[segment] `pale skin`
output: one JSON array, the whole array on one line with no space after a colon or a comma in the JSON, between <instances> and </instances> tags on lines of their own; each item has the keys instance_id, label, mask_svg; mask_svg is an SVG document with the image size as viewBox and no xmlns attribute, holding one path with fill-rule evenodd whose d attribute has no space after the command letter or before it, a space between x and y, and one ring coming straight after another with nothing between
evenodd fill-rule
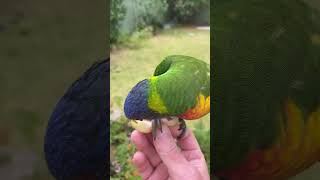
<instances>
[{"instance_id":1,"label":"pale skin","mask_svg":"<svg viewBox=\"0 0 320 180\"><path fill-rule=\"evenodd\" d=\"M183 137L178 140L176 138L180 133L177 126L168 128L165 124L162 127L162 133L158 130L155 141L150 133L146 134L134 130L131 135L131 141L135 144L137 151L132 158L132 162L136 167L143 180L182 180L180 179L189 180L208 180L210 179L206 163L204 156L194 135L190 129L188 129Z\"/></svg>"}]
</instances>

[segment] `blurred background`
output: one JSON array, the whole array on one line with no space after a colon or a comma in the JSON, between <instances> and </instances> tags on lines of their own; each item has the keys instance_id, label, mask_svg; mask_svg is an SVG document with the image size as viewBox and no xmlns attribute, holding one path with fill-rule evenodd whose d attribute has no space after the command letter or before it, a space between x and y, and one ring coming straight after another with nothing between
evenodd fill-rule
<instances>
[{"instance_id":1,"label":"blurred background","mask_svg":"<svg viewBox=\"0 0 320 180\"><path fill-rule=\"evenodd\" d=\"M108 56L108 36L106 2L102 0L97 1L83 0L53 1L47 0L2 0L0 4L0 180L45 180L53 179L49 173L44 159L43 146L43 138L48 119L55 105L66 90L93 62L104 59Z\"/></svg>"},{"instance_id":2,"label":"blurred background","mask_svg":"<svg viewBox=\"0 0 320 180\"><path fill-rule=\"evenodd\" d=\"M123 114L123 107L124 101L128 93L135 84L141 80L151 77L155 68L166 56L175 54L191 56L210 63L210 0L111 0L110 32L111 52L110 51L111 63L111 135L110 137L111 149L110 153L111 161L111 179L140 179L137 172L130 162L135 148L130 144L129 137L132 129L127 126L128 121ZM197 137L202 150L209 166L210 160L210 114L197 121L187 122L188 128L192 128Z\"/></svg>"},{"instance_id":3,"label":"blurred background","mask_svg":"<svg viewBox=\"0 0 320 180\"><path fill-rule=\"evenodd\" d=\"M48 119L55 105L68 87L94 62L108 57L109 47L107 38L110 34L111 52L111 121L111 179L138 179L137 174L130 161L134 148L130 144L128 136L131 131L126 125L127 121L122 112L124 100L129 90L140 80L151 76L155 67L166 56L172 54L181 54L193 56L209 63L210 55L210 30L209 25L210 19L209 0L111 0L110 18L106 15L109 10L105 5L110 1L101 0L97 1L83 0L53 1L45 0L2 0L0 6L0 180L53 180L47 169L43 152L43 138ZM210 157L209 114L201 120L189 123L188 127L193 128L209 163ZM315 165L294 179L320 179L319 165ZM305 0L313 6L320 9L320 0ZM109 24L111 28L109 33Z\"/></svg>"},{"instance_id":4,"label":"blurred background","mask_svg":"<svg viewBox=\"0 0 320 180\"><path fill-rule=\"evenodd\" d=\"M320 163L318 162L301 173L299 174L294 177L289 178L289 180L319 180L320 178ZM311 7L320 11L320 0L300 0L306 2ZM218 0L214 0L211 2L215 2L215 1L219 3L222 2L226 1L228 0L224 0L220 1ZM211 19L212 22L211 27L215 26L214 25L214 19ZM211 8L214 7L214 3L213 6L211 3ZM297 158L300 154L296 154ZM291 2L289 1L285 1L289 3ZM320 18L318 21L320 22ZM215 98L214 96L213 94L213 98ZM264 0L267 1L269 0ZM210 42L213 43L215 42ZM213 161L212 163L214 163ZM214 80L213 81L214 83Z\"/></svg>"}]
</instances>

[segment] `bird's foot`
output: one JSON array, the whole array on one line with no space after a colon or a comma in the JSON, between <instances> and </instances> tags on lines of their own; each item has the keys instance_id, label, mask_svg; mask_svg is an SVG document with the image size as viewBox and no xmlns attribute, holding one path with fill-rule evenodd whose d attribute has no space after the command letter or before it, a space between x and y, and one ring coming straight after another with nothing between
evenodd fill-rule
<instances>
[{"instance_id":1,"label":"bird's foot","mask_svg":"<svg viewBox=\"0 0 320 180\"><path fill-rule=\"evenodd\" d=\"M179 129L177 130L181 130L181 132L177 137L177 139L181 139L184 135L186 132L187 127L185 121L181 118L179 118L180 126L179 124Z\"/></svg>"},{"instance_id":2,"label":"bird's foot","mask_svg":"<svg viewBox=\"0 0 320 180\"><path fill-rule=\"evenodd\" d=\"M157 128L160 128L161 134L162 132L162 128L161 119L159 118L160 119L156 119L152 120L152 134L154 141L156 138Z\"/></svg>"},{"instance_id":3,"label":"bird's foot","mask_svg":"<svg viewBox=\"0 0 320 180\"><path fill-rule=\"evenodd\" d=\"M154 140L156 139L157 131L158 127L159 128L161 133L162 133L162 123L160 118L158 119L156 119L152 120L151 125L152 123L152 135ZM179 129L177 130L181 130L181 132L177 137L177 139L181 139L184 135L186 132L187 127L185 122L184 119L179 118L179 124L180 122Z\"/></svg>"}]
</instances>

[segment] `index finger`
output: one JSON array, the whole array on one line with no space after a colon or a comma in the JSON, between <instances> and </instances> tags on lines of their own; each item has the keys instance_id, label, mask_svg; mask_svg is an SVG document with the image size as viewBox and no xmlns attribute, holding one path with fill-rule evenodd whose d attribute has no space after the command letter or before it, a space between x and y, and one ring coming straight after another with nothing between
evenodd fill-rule
<instances>
[{"instance_id":1,"label":"index finger","mask_svg":"<svg viewBox=\"0 0 320 180\"><path fill-rule=\"evenodd\" d=\"M136 130L134 130L131 135L131 141L136 145L137 149L144 153L152 165L153 166L155 167L160 164L161 160L153 146L148 140L147 134L145 134L141 133Z\"/></svg>"}]
</instances>

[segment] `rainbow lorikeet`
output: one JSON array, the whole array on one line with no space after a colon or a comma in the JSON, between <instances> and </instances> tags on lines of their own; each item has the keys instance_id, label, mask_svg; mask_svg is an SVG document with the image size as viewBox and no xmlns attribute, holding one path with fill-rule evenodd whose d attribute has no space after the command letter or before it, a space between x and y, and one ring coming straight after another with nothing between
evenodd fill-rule
<instances>
[{"instance_id":1,"label":"rainbow lorikeet","mask_svg":"<svg viewBox=\"0 0 320 180\"><path fill-rule=\"evenodd\" d=\"M179 118L181 123L180 128L182 131L179 137L182 137L185 131L186 127L184 119L189 120L197 119L207 114L210 110L210 69L208 64L195 58L181 55L173 55L165 58L156 68L152 77L148 79L145 79L136 84L129 93L125 101L124 107L124 111L127 118L133 120L147 120L152 122L152 133L154 138L156 135L156 129L159 127L161 131L161 118L166 118L169 120L173 117Z\"/></svg>"},{"instance_id":2,"label":"rainbow lorikeet","mask_svg":"<svg viewBox=\"0 0 320 180\"><path fill-rule=\"evenodd\" d=\"M215 84L213 91L213 149L213 174L223 179L233 180L274 179L286 179L297 174L320 160L320 18L319 13L300 0L227 0L225 1L216 1L212 7L211 12L212 27L211 46L213 65L213 80Z\"/></svg>"},{"instance_id":3,"label":"rainbow lorikeet","mask_svg":"<svg viewBox=\"0 0 320 180\"><path fill-rule=\"evenodd\" d=\"M49 170L56 179L61 180L94 180L107 179L108 175L109 161L108 153L109 149L109 111L110 90L109 79L110 73L109 64L109 60L105 60L95 64L82 75L78 80L74 82L57 104L49 120L46 132L44 146L45 156Z\"/></svg>"}]
</instances>

